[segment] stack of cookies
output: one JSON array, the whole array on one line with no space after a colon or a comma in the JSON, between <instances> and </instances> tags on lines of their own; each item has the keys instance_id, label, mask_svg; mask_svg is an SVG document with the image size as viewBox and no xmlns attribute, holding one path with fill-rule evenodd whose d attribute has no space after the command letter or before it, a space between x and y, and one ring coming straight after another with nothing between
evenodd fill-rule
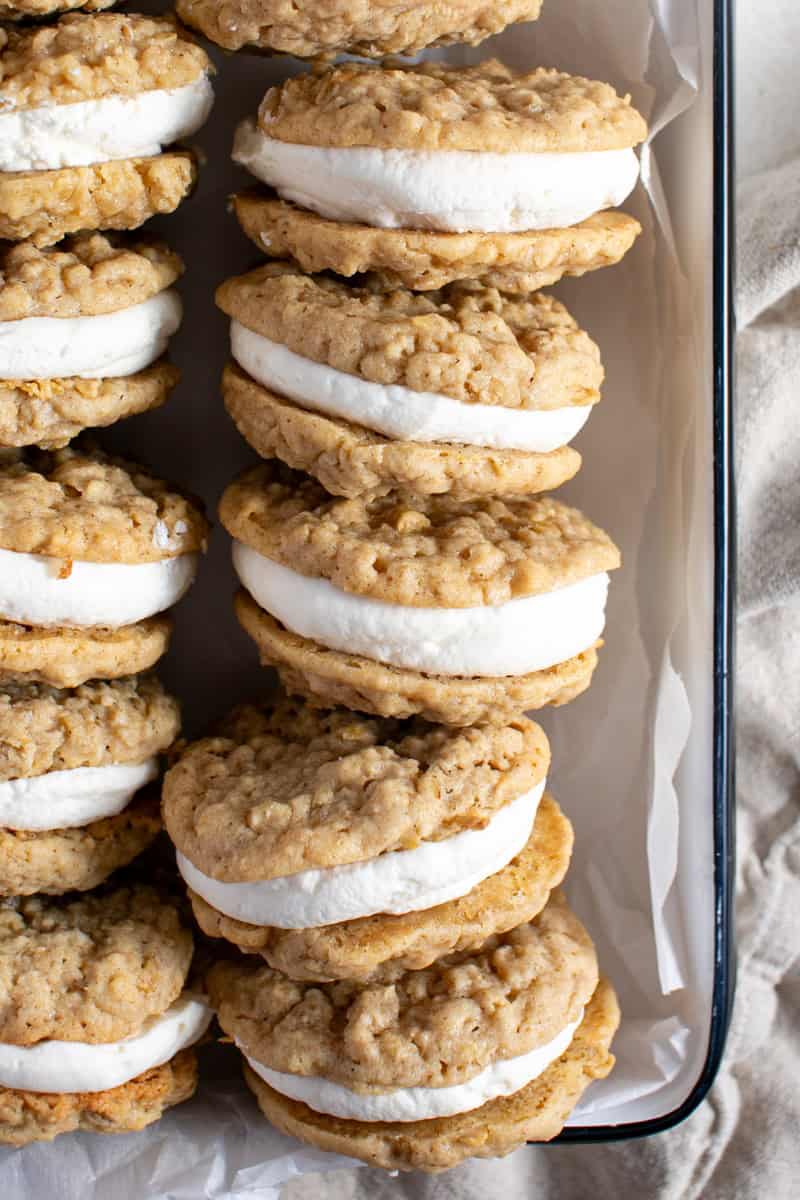
<instances>
[{"instance_id":1,"label":"stack of cookies","mask_svg":"<svg viewBox=\"0 0 800 1200\"><path fill-rule=\"evenodd\" d=\"M190 1047L210 1022L206 1001L183 992L192 957L192 937L167 893L110 878L150 847L161 827L156 779L180 728L179 706L151 670L169 646L171 609L193 583L209 527L194 499L135 464L111 457L80 434L164 404L179 376L164 355L182 317L175 285L184 266L167 245L132 231L154 214L172 212L192 188L197 170L191 152L166 148L198 129L210 110L209 60L168 21L135 16L77 14L39 28L25 24L0 32L0 956L0 1140L20 1145L77 1128L114 1132L141 1128L195 1091L196 1063ZM0 6L5 18L39 17L78 5L22 1Z\"/></svg>"},{"instance_id":2,"label":"stack of cookies","mask_svg":"<svg viewBox=\"0 0 800 1200\"><path fill-rule=\"evenodd\" d=\"M557 1134L590 1081L607 1075L619 1014L612 986L600 976L593 943L558 889L570 859L573 829L546 788L550 751L543 731L525 712L569 702L590 685L603 633L609 577L621 560L614 542L585 516L549 494L581 467L571 443L599 399L604 374L598 349L562 304L538 288L619 261L640 232L635 219L612 211L635 187L645 122L610 86L543 68L520 75L492 60L476 67L348 63L300 75L267 92L257 116L237 131L233 156L267 186L234 198L241 227L272 261L219 287L218 304L231 320L231 361L223 380L224 402L242 434L264 460L227 488L220 509L241 584L236 614L289 696L234 711L212 736L186 747L165 778L162 809L198 923L221 947L207 986L223 1029L244 1057L246 1079L266 1117L285 1133L384 1168L439 1170ZM219 43L317 56L346 51L375 56L456 40L476 41L513 20L538 15L539 3L375 4L284 5L276 0L184 1L180 13Z\"/></svg>"}]
</instances>

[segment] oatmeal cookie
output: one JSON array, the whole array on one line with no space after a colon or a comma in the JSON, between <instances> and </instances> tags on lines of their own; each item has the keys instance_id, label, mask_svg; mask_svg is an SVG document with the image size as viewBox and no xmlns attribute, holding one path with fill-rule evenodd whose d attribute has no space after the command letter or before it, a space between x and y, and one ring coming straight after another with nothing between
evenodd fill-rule
<instances>
[{"instance_id":1,"label":"oatmeal cookie","mask_svg":"<svg viewBox=\"0 0 800 1200\"><path fill-rule=\"evenodd\" d=\"M57 689L76 688L92 679L117 679L147 671L166 653L173 624L168 617L159 616L117 629L94 627L78 629L36 627L0 620L0 686L5 687L10 683L41 683Z\"/></svg>"},{"instance_id":2,"label":"oatmeal cookie","mask_svg":"<svg viewBox=\"0 0 800 1200\"><path fill-rule=\"evenodd\" d=\"M86 12L100 11L113 6L114 0L8 0L0 5L0 20L7 22L38 19L79 9Z\"/></svg>"}]
</instances>

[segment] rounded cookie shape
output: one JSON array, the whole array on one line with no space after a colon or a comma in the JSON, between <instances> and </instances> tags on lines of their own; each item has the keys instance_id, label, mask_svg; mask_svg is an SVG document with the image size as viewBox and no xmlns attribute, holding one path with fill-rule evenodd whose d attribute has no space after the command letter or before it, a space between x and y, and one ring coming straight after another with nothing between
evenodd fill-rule
<instances>
[{"instance_id":1,"label":"rounded cookie shape","mask_svg":"<svg viewBox=\"0 0 800 1200\"><path fill-rule=\"evenodd\" d=\"M9 682L45 684L57 689L76 688L92 679L115 679L148 671L166 652L172 632L172 621L167 617L159 616L117 629L108 629L100 627L77 629L35 627L0 620L0 684L5 687Z\"/></svg>"},{"instance_id":2,"label":"rounded cookie shape","mask_svg":"<svg viewBox=\"0 0 800 1200\"><path fill-rule=\"evenodd\" d=\"M0 456L0 548L16 552L50 556L70 563L74 560L113 563L159 562L204 549L209 525L196 503L141 467L106 455L97 449L69 447L58 451L8 451Z\"/></svg>"},{"instance_id":3,"label":"rounded cookie shape","mask_svg":"<svg viewBox=\"0 0 800 1200\"><path fill-rule=\"evenodd\" d=\"M437 290L455 281L472 279L507 292L526 294L554 284L564 276L576 276L620 262L642 230L638 221L623 212L601 212L571 227L518 233L462 233L384 228L330 220L277 198L273 192L256 189L235 195L233 202L236 216L244 232L267 257L295 259L303 270L312 273L329 270L344 277L373 272L381 276L387 283L417 291Z\"/></svg>"},{"instance_id":4,"label":"rounded cookie shape","mask_svg":"<svg viewBox=\"0 0 800 1200\"><path fill-rule=\"evenodd\" d=\"M611 539L579 512L548 496L458 501L449 496L417 496L406 494L344 499L332 497L314 480L270 462L249 470L226 489L220 505L220 518L230 534L258 553L308 577L324 579L346 592L400 606L461 608L501 604L518 598L542 594L620 566L620 554Z\"/></svg>"},{"instance_id":5,"label":"rounded cookie shape","mask_svg":"<svg viewBox=\"0 0 800 1200\"><path fill-rule=\"evenodd\" d=\"M199 870L221 881L265 880L307 870L365 861L385 853L413 848L423 841L439 842L466 830L484 828L500 809L544 781L550 760L548 741L540 727L523 716L499 726L453 732L420 722L406 724L367 718L344 710L320 711L298 701L284 700L273 707L246 706L233 712L216 736L191 744L164 778L164 824L178 848Z\"/></svg>"},{"instance_id":6,"label":"rounded cookie shape","mask_svg":"<svg viewBox=\"0 0 800 1200\"><path fill-rule=\"evenodd\" d=\"M528 1141L548 1141L557 1135L588 1085L608 1075L615 1064L609 1048L619 1024L619 1007L612 986L602 978L585 1010L584 1017L566 1051L542 1075L512 1095L491 1100L476 1109L453 1116L401 1123L365 1122L342 1119L317 1112L275 1091L245 1064L244 1076L264 1115L280 1131L326 1151L340 1153L389 1170L421 1170L434 1173L454 1167L467 1159L504 1156Z\"/></svg>"},{"instance_id":7,"label":"rounded cookie shape","mask_svg":"<svg viewBox=\"0 0 800 1200\"><path fill-rule=\"evenodd\" d=\"M494 934L503 932L533 918L544 907L551 891L561 883L569 862L573 838L571 825L551 796L546 794L540 803L533 832L523 851L500 871L481 882L467 895L422 911L399 915L381 914L308 930L290 930L252 926L219 913L193 891L189 893L196 920L206 934L233 942L244 953L259 953L270 966L296 980L323 981L342 979L357 981L386 981L402 971L422 969L445 955L479 946Z\"/></svg>"},{"instance_id":8,"label":"rounded cookie shape","mask_svg":"<svg viewBox=\"0 0 800 1200\"><path fill-rule=\"evenodd\" d=\"M70 690L61 690L37 683L6 683L0 692L0 779L6 780L38 776L49 772L112 764L139 763L166 750L176 738L180 728L179 703L167 693L154 674L106 681L95 680Z\"/></svg>"},{"instance_id":9,"label":"rounded cookie shape","mask_svg":"<svg viewBox=\"0 0 800 1200\"><path fill-rule=\"evenodd\" d=\"M32 898L6 901L0 907L0 1042L29 1046L46 1039L99 1043L117 1041L138 1032L149 1018L163 1013L181 993L191 960L193 945L191 933L182 926L177 909L150 887L138 886L69 899Z\"/></svg>"},{"instance_id":10,"label":"rounded cookie shape","mask_svg":"<svg viewBox=\"0 0 800 1200\"><path fill-rule=\"evenodd\" d=\"M0 21L17 21L39 19L76 10L82 10L86 12L99 11L113 6L114 0L9 0L0 4Z\"/></svg>"},{"instance_id":11,"label":"rounded cookie shape","mask_svg":"<svg viewBox=\"0 0 800 1200\"><path fill-rule=\"evenodd\" d=\"M289 3L285 0L228 0L223 5L210 0L178 0L177 11L181 19L227 50L238 50L247 45L307 59L346 53L377 59L389 54L414 53L432 45L463 44L476 45L514 22L537 19L543 0L456 0L443 6L434 0L355 0L328 0L322 11L314 0Z\"/></svg>"},{"instance_id":12,"label":"rounded cookie shape","mask_svg":"<svg viewBox=\"0 0 800 1200\"><path fill-rule=\"evenodd\" d=\"M35 445L45 449L60 449L85 429L107 426L121 419L160 407L178 383L180 371L164 359L132 375L118 378L88 379L73 377L43 380L0 380L0 447L22 448Z\"/></svg>"},{"instance_id":13,"label":"rounded cookie shape","mask_svg":"<svg viewBox=\"0 0 800 1200\"><path fill-rule=\"evenodd\" d=\"M0 173L0 238L15 241L27 239L36 247L50 246L66 236L87 229L114 230L134 230L155 215L172 213L193 189L198 174L194 155L183 150L146 158L128 159L49 170Z\"/></svg>"}]
</instances>

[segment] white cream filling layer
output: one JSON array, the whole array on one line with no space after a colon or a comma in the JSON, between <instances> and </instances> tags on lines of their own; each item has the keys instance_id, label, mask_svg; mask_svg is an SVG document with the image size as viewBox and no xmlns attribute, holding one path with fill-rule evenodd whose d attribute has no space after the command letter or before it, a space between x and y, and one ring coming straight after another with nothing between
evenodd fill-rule
<instances>
[{"instance_id":1,"label":"white cream filling layer","mask_svg":"<svg viewBox=\"0 0 800 1200\"><path fill-rule=\"evenodd\" d=\"M213 91L208 77L203 75L188 85L173 89L154 89L130 96L114 95L92 100L32 108L0 114L0 172L48 170L101 163L113 160L153 156L161 152L162 148L196 132L208 118L213 102Z\"/></svg>"},{"instance_id":2,"label":"white cream filling layer","mask_svg":"<svg viewBox=\"0 0 800 1200\"><path fill-rule=\"evenodd\" d=\"M502 808L483 829L463 831L439 842L424 842L414 849L388 852L371 860L306 871L262 881L222 883L200 872L183 854L177 853L178 868L189 886L215 909L231 917L256 926L301 929L324 926L380 913L399 914L427 909L465 895L485 879L505 867L528 842L545 784L544 780L533 789Z\"/></svg>"},{"instance_id":3,"label":"white cream filling layer","mask_svg":"<svg viewBox=\"0 0 800 1200\"><path fill-rule=\"evenodd\" d=\"M182 306L177 290L167 289L138 304L106 314L69 318L33 317L0 323L0 380L34 380L70 377L92 379L128 376L150 365L165 352L170 337L181 326Z\"/></svg>"},{"instance_id":4,"label":"white cream filling layer","mask_svg":"<svg viewBox=\"0 0 800 1200\"><path fill-rule=\"evenodd\" d=\"M601 210L620 205L633 190L639 175L639 161L633 149L555 153L500 153L485 151L384 149L367 147L333 148L287 143L266 136L251 117L240 124L235 137L233 159L276 190L280 196L329 219L387 228L416 228L455 232L478 231L503 233L573 226Z\"/></svg>"},{"instance_id":5,"label":"white cream filling layer","mask_svg":"<svg viewBox=\"0 0 800 1200\"><path fill-rule=\"evenodd\" d=\"M473 1110L496 1098L514 1094L538 1077L567 1050L583 1017L582 1011L579 1018L568 1026L552 1041L525 1054L493 1063L472 1079L462 1084L442 1087L409 1087L381 1093L363 1094L321 1077L301 1076L273 1070L247 1056L247 1061L256 1074L277 1092L305 1104L313 1110L341 1118L371 1122L408 1122L449 1116Z\"/></svg>"},{"instance_id":6,"label":"white cream filling layer","mask_svg":"<svg viewBox=\"0 0 800 1200\"><path fill-rule=\"evenodd\" d=\"M118 764L53 771L43 775L0 782L0 828L25 831L38 831L77 828L122 812L138 790L158 776L158 760L153 756L144 762L132 764Z\"/></svg>"},{"instance_id":7,"label":"white cream filling layer","mask_svg":"<svg viewBox=\"0 0 800 1200\"><path fill-rule=\"evenodd\" d=\"M117 1087L145 1072L168 1061L180 1051L198 1041L211 1023L212 1011L204 999L184 994L164 1013L148 1022L140 1033L117 1042L96 1044L55 1040L46 1040L28 1047L0 1043L0 1085L11 1089L62 1094L67 1093L98 1092Z\"/></svg>"},{"instance_id":8,"label":"white cream filling layer","mask_svg":"<svg viewBox=\"0 0 800 1200\"><path fill-rule=\"evenodd\" d=\"M193 582L200 561L196 552L156 561L132 564L77 561L67 564L56 558L0 549L0 619L36 626L56 626L79 627L104 626L115 628L134 623L163 611L179 601ZM64 567L70 571L64 579L59 576Z\"/></svg>"},{"instance_id":9,"label":"white cream filling layer","mask_svg":"<svg viewBox=\"0 0 800 1200\"><path fill-rule=\"evenodd\" d=\"M233 320L231 324L231 349L234 358L245 371L259 383L308 408L343 419L394 439L426 443L451 443L546 453L568 444L586 422L592 406L573 406L543 412L476 403L465 403L441 394L416 391L401 385L384 385L363 379L302 357L283 345L270 340Z\"/></svg>"},{"instance_id":10,"label":"white cream filling layer","mask_svg":"<svg viewBox=\"0 0 800 1200\"><path fill-rule=\"evenodd\" d=\"M292 632L333 649L364 656L393 666L449 676L516 676L550 668L590 648L603 632L609 578L603 572L551 592L498 604L458 609L402 606L348 593L323 578L310 578L261 555L242 543L234 542L233 563L240 580L256 602Z\"/></svg>"}]
</instances>

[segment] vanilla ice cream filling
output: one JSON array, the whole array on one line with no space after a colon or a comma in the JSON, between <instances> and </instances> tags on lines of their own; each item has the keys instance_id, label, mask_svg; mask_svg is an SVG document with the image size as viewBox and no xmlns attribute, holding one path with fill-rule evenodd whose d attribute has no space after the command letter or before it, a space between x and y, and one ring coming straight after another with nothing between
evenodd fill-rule
<instances>
[{"instance_id":1,"label":"vanilla ice cream filling","mask_svg":"<svg viewBox=\"0 0 800 1200\"><path fill-rule=\"evenodd\" d=\"M113 95L91 100L23 109L0 114L0 172L15 172L47 170L101 163L121 159L146 157L159 154L162 148L194 133L203 125L211 110L213 99L211 83L205 74L189 84L171 89L153 89L129 96Z\"/></svg>"},{"instance_id":2,"label":"vanilla ice cream filling","mask_svg":"<svg viewBox=\"0 0 800 1200\"><path fill-rule=\"evenodd\" d=\"M0 380L38 380L69 377L90 379L128 376L147 367L163 354L170 338L181 325L182 305L177 291L168 288L138 304L109 313L68 318L32 317L0 323Z\"/></svg>"},{"instance_id":3,"label":"vanilla ice cream filling","mask_svg":"<svg viewBox=\"0 0 800 1200\"><path fill-rule=\"evenodd\" d=\"M545 785L545 780L498 811L483 829L465 830L441 841L423 842L414 849L386 852L371 860L306 871L262 881L223 883L202 874L183 854L177 854L178 868L189 886L219 912L252 925L294 929L314 928L377 914L400 914L428 909L467 894L483 880L505 867L528 842Z\"/></svg>"},{"instance_id":4,"label":"vanilla ice cream filling","mask_svg":"<svg viewBox=\"0 0 800 1200\"><path fill-rule=\"evenodd\" d=\"M582 1011L577 1020L567 1025L553 1040L522 1055L492 1063L472 1079L461 1084L441 1087L410 1087L375 1093L360 1093L321 1077L299 1075L276 1071L245 1055L252 1070L274 1090L319 1112L345 1119L373 1122L409 1122L449 1116L473 1110L494 1099L515 1094L536 1079L567 1050L583 1018Z\"/></svg>"},{"instance_id":5,"label":"vanilla ice cream filling","mask_svg":"<svg viewBox=\"0 0 800 1200\"><path fill-rule=\"evenodd\" d=\"M161 612L179 601L191 585L198 570L199 554L193 553L142 563L100 563L75 560L67 563L54 557L0 549L0 618L21 624L48 627L84 627L101 626L116 628L134 623Z\"/></svg>"},{"instance_id":6,"label":"vanilla ice cream filling","mask_svg":"<svg viewBox=\"0 0 800 1200\"><path fill-rule=\"evenodd\" d=\"M27 1047L0 1042L0 1085L10 1089L61 1094L103 1091L117 1087L170 1060L179 1052L198 1041L208 1028L213 1014L205 999L186 993L162 1014L148 1021L139 1033L117 1042L95 1044L48 1039Z\"/></svg>"},{"instance_id":7,"label":"vanilla ice cream filling","mask_svg":"<svg viewBox=\"0 0 800 1200\"><path fill-rule=\"evenodd\" d=\"M142 762L130 764L111 764L95 767L84 767L55 771L32 777L14 779L0 782L0 828L23 831L43 831L83 827L95 821L118 815L125 809L137 791L158 776L158 762L155 756Z\"/></svg>"},{"instance_id":8,"label":"vanilla ice cream filling","mask_svg":"<svg viewBox=\"0 0 800 1200\"><path fill-rule=\"evenodd\" d=\"M516 409L479 403L467 403L436 393L416 391L401 385L386 385L369 381L308 359L234 321L231 325L231 350L236 361L257 382L313 410L340 418L394 439L425 443L448 443L548 453L569 443L586 422L593 406L585 405L542 411Z\"/></svg>"},{"instance_id":9,"label":"vanilla ice cream filling","mask_svg":"<svg viewBox=\"0 0 800 1200\"><path fill-rule=\"evenodd\" d=\"M505 233L573 226L599 211L621 204L633 190L639 176L639 162L634 149L553 153L501 153L486 151L385 149L366 147L330 148L284 142L267 136L251 118L238 126L233 157L259 179L273 186L281 197L332 220L388 228L411 228L458 232L474 231Z\"/></svg>"},{"instance_id":10,"label":"vanilla ice cream filling","mask_svg":"<svg viewBox=\"0 0 800 1200\"><path fill-rule=\"evenodd\" d=\"M243 543L234 542L233 565L243 585L257 603L292 632L332 649L359 655L397 667L448 676L517 676L550 668L591 648L603 632L609 577L601 572L550 592L491 605L454 609L397 605L344 591L326 579L308 577L264 556Z\"/></svg>"}]
</instances>

